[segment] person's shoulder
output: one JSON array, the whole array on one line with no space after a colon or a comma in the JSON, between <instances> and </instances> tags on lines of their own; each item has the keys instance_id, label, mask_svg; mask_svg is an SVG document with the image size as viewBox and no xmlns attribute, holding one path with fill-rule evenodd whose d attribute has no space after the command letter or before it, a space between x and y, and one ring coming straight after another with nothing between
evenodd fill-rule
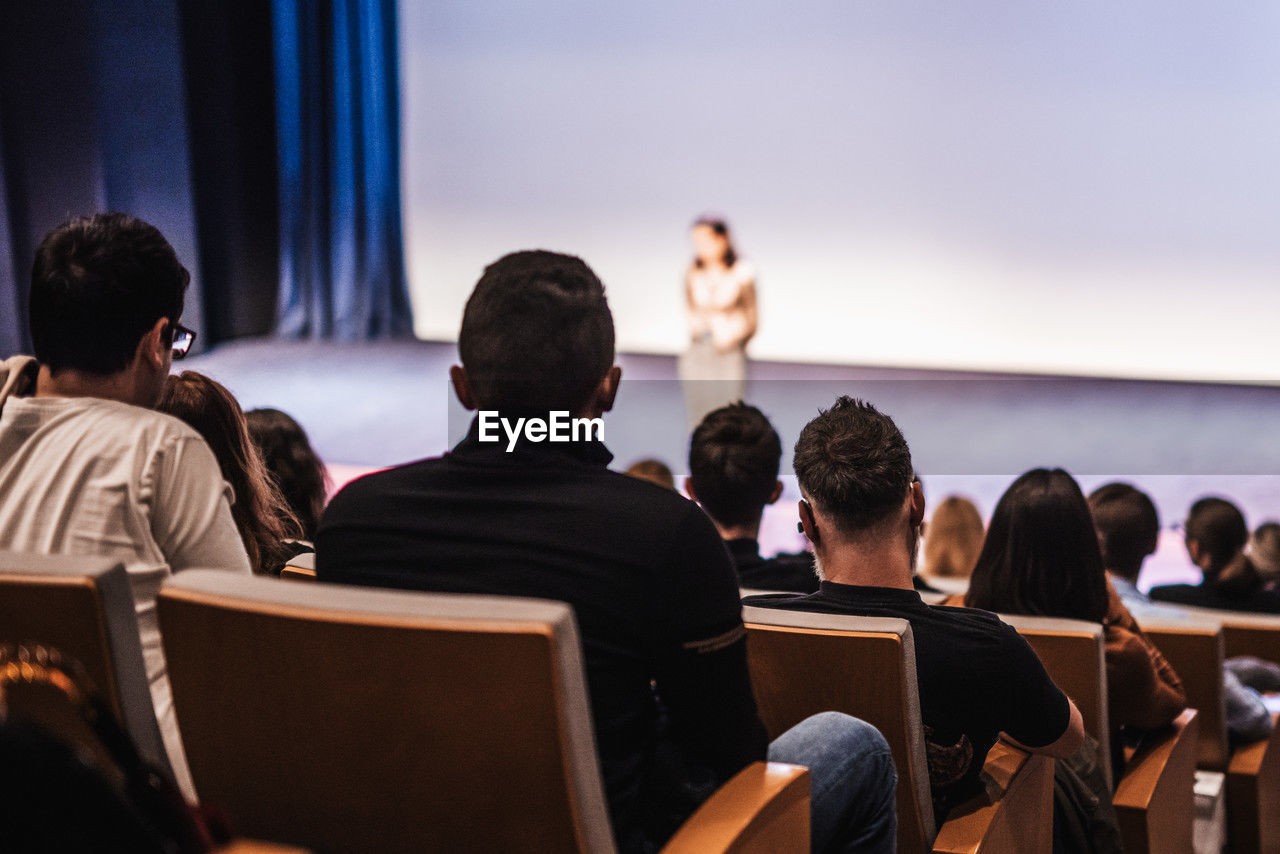
<instances>
[{"instance_id":1,"label":"person's shoulder","mask_svg":"<svg viewBox=\"0 0 1280 854\"><path fill-rule=\"evenodd\" d=\"M354 478L343 486L334 496L330 504L340 504L353 500L358 500L400 490L409 485L429 483L444 471L444 464L442 458L434 457L397 465L365 473Z\"/></svg>"},{"instance_id":2,"label":"person's shoulder","mask_svg":"<svg viewBox=\"0 0 1280 854\"><path fill-rule=\"evenodd\" d=\"M623 500L639 505L651 512L660 512L679 516L695 510L701 515L705 515L696 504L678 491L645 479L608 469L591 470L591 477L599 482L601 487L618 496Z\"/></svg>"},{"instance_id":3,"label":"person's shoulder","mask_svg":"<svg viewBox=\"0 0 1280 854\"><path fill-rule=\"evenodd\" d=\"M750 260L744 259L739 259L734 265L733 269L735 277L742 283L753 283L757 276L757 270Z\"/></svg>"},{"instance_id":4,"label":"person's shoulder","mask_svg":"<svg viewBox=\"0 0 1280 854\"><path fill-rule=\"evenodd\" d=\"M115 400L88 398L82 401L82 413L91 419L94 432L105 438L114 438L123 442L137 442L141 437L166 444L189 441L204 442L203 437L191 426L175 416L155 410Z\"/></svg>"},{"instance_id":5,"label":"person's shoulder","mask_svg":"<svg viewBox=\"0 0 1280 854\"><path fill-rule=\"evenodd\" d=\"M743 607L754 607L796 610L811 610L811 598L810 594L790 593L770 593L768 594L758 594L746 597L742 601Z\"/></svg>"}]
</instances>

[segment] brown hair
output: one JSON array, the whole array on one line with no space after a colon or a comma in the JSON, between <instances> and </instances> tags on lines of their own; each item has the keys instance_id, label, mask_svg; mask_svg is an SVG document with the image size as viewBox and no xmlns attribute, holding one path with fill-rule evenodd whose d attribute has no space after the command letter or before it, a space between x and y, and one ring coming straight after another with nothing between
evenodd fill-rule
<instances>
[{"instance_id":1,"label":"brown hair","mask_svg":"<svg viewBox=\"0 0 1280 854\"><path fill-rule=\"evenodd\" d=\"M243 411L234 397L224 386L198 372L186 371L168 378L157 409L181 419L200 433L212 450L224 477L232 486L235 500L230 509L255 572L275 575L294 552L284 541L300 536L300 525L270 477L258 449L250 439Z\"/></svg>"},{"instance_id":2,"label":"brown hair","mask_svg":"<svg viewBox=\"0 0 1280 854\"><path fill-rule=\"evenodd\" d=\"M966 578L970 576L983 545L985 530L981 515L972 501L961 496L953 495L942 500L931 516L924 539L924 572L932 576Z\"/></svg>"}]
</instances>

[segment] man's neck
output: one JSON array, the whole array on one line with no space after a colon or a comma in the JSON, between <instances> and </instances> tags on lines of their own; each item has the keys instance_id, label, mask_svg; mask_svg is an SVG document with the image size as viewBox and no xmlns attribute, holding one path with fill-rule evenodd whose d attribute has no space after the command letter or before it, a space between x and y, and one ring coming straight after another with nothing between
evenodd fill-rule
<instances>
[{"instance_id":1,"label":"man's neck","mask_svg":"<svg viewBox=\"0 0 1280 854\"><path fill-rule=\"evenodd\" d=\"M743 539L758 540L759 530L761 526L761 521L758 517L754 523L750 523L738 525L723 525L719 522L713 521L722 539L726 541Z\"/></svg>"},{"instance_id":2,"label":"man's neck","mask_svg":"<svg viewBox=\"0 0 1280 854\"><path fill-rule=\"evenodd\" d=\"M860 542L840 542L816 548L816 555L825 580L846 585L888 587L909 590L914 589L912 581L912 560L905 539L895 537L872 543Z\"/></svg>"},{"instance_id":3,"label":"man's neck","mask_svg":"<svg viewBox=\"0 0 1280 854\"><path fill-rule=\"evenodd\" d=\"M99 376L65 368L54 375L47 366L42 365L39 370L34 397L58 397L65 398L90 397L111 400L138 405L136 387L131 375L126 371L104 376Z\"/></svg>"},{"instance_id":4,"label":"man's neck","mask_svg":"<svg viewBox=\"0 0 1280 854\"><path fill-rule=\"evenodd\" d=\"M1114 579L1123 581L1131 585L1136 586L1138 576L1137 572L1131 576L1128 574L1114 569L1108 568L1107 573Z\"/></svg>"}]
</instances>

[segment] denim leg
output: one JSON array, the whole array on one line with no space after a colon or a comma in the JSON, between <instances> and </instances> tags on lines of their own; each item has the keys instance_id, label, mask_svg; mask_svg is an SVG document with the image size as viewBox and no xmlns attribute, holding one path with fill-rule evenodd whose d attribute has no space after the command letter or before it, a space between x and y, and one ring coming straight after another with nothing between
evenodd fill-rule
<instances>
[{"instance_id":1,"label":"denim leg","mask_svg":"<svg viewBox=\"0 0 1280 854\"><path fill-rule=\"evenodd\" d=\"M887 742L875 728L863 721L837 712L824 712L804 720L777 738L769 747L768 760L805 766L810 770L811 792L811 849L816 854L831 852L875 852L879 854L893 854L896 847L896 772Z\"/></svg>"}]
</instances>

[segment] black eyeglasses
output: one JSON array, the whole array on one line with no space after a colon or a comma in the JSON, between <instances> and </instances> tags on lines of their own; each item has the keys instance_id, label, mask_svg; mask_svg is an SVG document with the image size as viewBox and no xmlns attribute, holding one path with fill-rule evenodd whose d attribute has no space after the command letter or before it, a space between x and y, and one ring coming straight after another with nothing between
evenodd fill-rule
<instances>
[{"instance_id":1,"label":"black eyeglasses","mask_svg":"<svg viewBox=\"0 0 1280 854\"><path fill-rule=\"evenodd\" d=\"M172 358L175 360L181 360L187 355L191 348L196 337L197 333L175 322L172 327L173 331L172 342Z\"/></svg>"}]
</instances>

